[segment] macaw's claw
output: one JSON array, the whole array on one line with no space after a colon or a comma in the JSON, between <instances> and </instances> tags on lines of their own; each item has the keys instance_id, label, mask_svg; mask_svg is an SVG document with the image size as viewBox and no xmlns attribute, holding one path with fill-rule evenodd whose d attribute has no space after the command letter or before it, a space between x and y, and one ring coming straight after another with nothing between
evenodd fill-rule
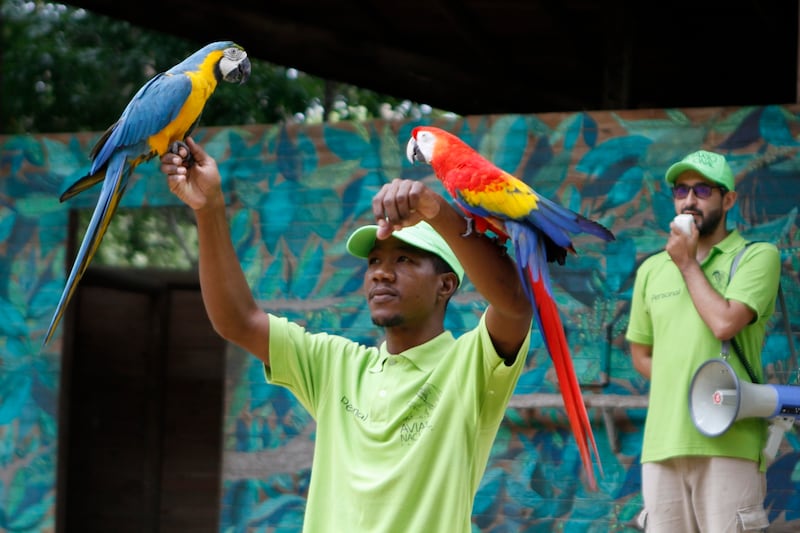
<instances>
[{"instance_id":1,"label":"macaw's claw","mask_svg":"<svg viewBox=\"0 0 800 533\"><path fill-rule=\"evenodd\" d=\"M465 237L466 237L470 236L473 232L473 220L471 217L467 217L465 216L464 218L466 222L466 231L460 236Z\"/></svg>"},{"instance_id":2,"label":"macaw's claw","mask_svg":"<svg viewBox=\"0 0 800 533\"><path fill-rule=\"evenodd\" d=\"M177 155L183 158L185 168L190 168L195 162L195 161L187 144L182 141L175 141L169 145L168 153L172 153ZM184 149L187 155L185 157L181 156L180 149L182 148Z\"/></svg>"}]
</instances>

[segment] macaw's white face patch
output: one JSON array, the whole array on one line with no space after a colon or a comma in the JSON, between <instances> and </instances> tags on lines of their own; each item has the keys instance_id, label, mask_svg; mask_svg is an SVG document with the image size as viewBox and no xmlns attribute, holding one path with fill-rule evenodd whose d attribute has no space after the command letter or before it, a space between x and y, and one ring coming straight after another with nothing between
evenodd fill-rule
<instances>
[{"instance_id":1,"label":"macaw's white face patch","mask_svg":"<svg viewBox=\"0 0 800 533\"><path fill-rule=\"evenodd\" d=\"M223 79L228 82L243 83L248 79L251 71L250 64L246 51L240 48L230 47L223 50L223 56L219 62L219 69Z\"/></svg>"}]
</instances>

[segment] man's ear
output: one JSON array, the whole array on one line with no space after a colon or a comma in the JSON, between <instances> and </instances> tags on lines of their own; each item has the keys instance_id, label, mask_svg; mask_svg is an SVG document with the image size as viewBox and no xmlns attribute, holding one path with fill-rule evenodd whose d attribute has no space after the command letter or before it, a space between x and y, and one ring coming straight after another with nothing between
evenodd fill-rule
<instances>
[{"instance_id":1,"label":"man's ear","mask_svg":"<svg viewBox=\"0 0 800 533\"><path fill-rule=\"evenodd\" d=\"M723 198L723 207L724 211L729 211L734 205L736 201L737 197L737 192L733 191L728 191Z\"/></svg>"},{"instance_id":2,"label":"man's ear","mask_svg":"<svg viewBox=\"0 0 800 533\"><path fill-rule=\"evenodd\" d=\"M446 272L448 273L441 274L439 278L440 282L440 287L439 292L441 297L442 297L446 300L450 298L457 289L459 284L457 275L452 272Z\"/></svg>"}]
</instances>

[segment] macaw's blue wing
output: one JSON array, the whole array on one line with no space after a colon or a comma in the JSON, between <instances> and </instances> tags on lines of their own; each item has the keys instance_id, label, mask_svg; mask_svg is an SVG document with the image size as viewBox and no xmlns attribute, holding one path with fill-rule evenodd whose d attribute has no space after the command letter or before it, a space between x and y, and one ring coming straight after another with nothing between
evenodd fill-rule
<instances>
[{"instance_id":1,"label":"macaw's blue wing","mask_svg":"<svg viewBox=\"0 0 800 533\"><path fill-rule=\"evenodd\" d=\"M604 226L575 212L544 197L539 197L536 210L531 210L526 218L529 223L541 230L560 247L573 251L570 234L590 234L607 242L615 239L613 233Z\"/></svg>"},{"instance_id":2,"label":"macaw's blue wing","mask_svg":"<svg viewBox=\"0 0 800 533\"><path fill-rule=\"evenodd\" d=\"M487 226L495 231L499 230L503 237L508 238L508 231L505 227L506 221L515 221L536 232L542 238L548 262L555 262L564 265L568 252L575 253L571 234L591 234L605 241L615 240L613 233L602 225L531 191L525 195L526 199L535 198L535 207L514 216L503 210L511 208L514 201L519 199L510 194L507 204L496 200L491 208L475 200L481 200L479 196L472 195L468 197L457 190L456 202L467 215L489 222ZM519 205L513 205L512 211L519 212Z\"/></svg>"},{"instance_id":3,"label":"macaw's blue wing","mask_svg":"<svg viewBox=\"0 0 800 533\"><path fill-rule=\"evenodd\" d=\"M163 155L153 143L153 137L159 135L169 136L168 126L173 123L191 94L192 88L191 80L184 74L173 75L162 73L151 79L139 90L126 107L118 121L108 128L95 145L90 154L92 164L89 173L78 180L62 193L59 199L63 202L100 182L106 177L107 173L105 168L113 155L123 150L128 153L128 164L135 166L157 155Z\"/></svg>"}]
</instances>

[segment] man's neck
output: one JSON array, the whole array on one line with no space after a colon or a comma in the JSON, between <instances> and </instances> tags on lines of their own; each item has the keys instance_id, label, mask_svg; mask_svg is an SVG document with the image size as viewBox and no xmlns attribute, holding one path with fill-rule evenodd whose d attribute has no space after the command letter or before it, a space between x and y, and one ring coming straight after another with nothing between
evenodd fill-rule
<instances>
[{"instance_id":1,"label":"man's neck","mask_svg":"<svg viewBox=\"0 0 800 533\"><path fill-rule=\"evenodd\" d=\"M418 326L413 327L403 326L394 326L385 328L385 338L387 351L391 354L398 354L425 343L436 337L445 331L442 323L435 327L430 327L422 328Z\"/></svg>"},{"instance_id":2,"label":"man's neck","mask_svg":"<svg viewBox=\"0 0 800 533\"><path fill-rule=\"evenodd\" d=\"M701 236L698 241L698 245L697 249L696 258L698 262L702 262L708 255L713 247L730 235L731 231L727 229L724 221L712 234L705 236Z\"/></svg>"}]
</instances>

